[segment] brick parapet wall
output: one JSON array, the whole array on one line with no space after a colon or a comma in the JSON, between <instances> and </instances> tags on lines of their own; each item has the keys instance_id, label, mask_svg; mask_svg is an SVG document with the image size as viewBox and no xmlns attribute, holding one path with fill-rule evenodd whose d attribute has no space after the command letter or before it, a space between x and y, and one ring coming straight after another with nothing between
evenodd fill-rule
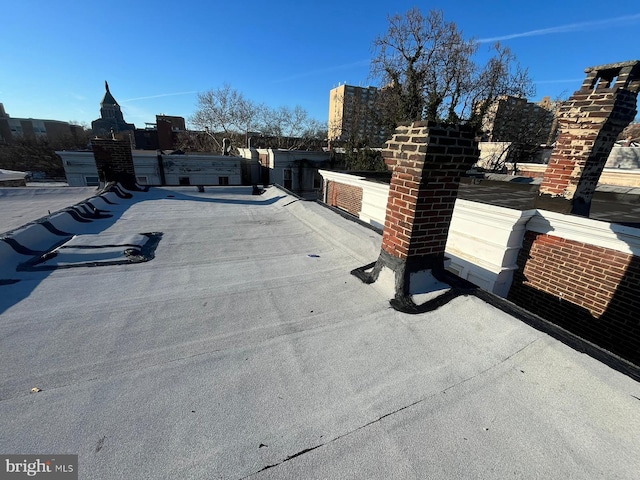
<instances>
[{"instance_id":1,"label":"brick parapet wall","mask_svg":"<svg viewBox=\"0 0 640 480\"><path fill-rule=\"evenodd\" d=\"M537 232L529 231L525 235L518 261L519 271L515 273L513 282L508 298L523 307L631 361L640 364L640 300L637 293L640 282L640 257L614 250Z\"/></svg>"},{"instance_id":2,"label":"brick parapet wall","mask_svg":"<svg viewBox=\"0 0 640 480\"><path fill-rule=\"evenodd\" d=\"M327 198L326 204L343 209L355 216L359 216L362 208L363 189L360 187L345 184L334 181L327 181Z\"/></svg>"},{"instance_id":3,"label":"brick parapet wall","mask_svg":"<svg viewBox=\"0 0 640 480\"><path fill-rule=\"evenodd\" d=\"M460 176L478 160L479 150L472 129L462 126L448 126L426 122L416 122L411 125L398 127L382 154L388 167L393 171L387 205L382 245L382 250L399 259L425 257L444 254L448 231L457 194Z\"/></svg>"}]
</instances>

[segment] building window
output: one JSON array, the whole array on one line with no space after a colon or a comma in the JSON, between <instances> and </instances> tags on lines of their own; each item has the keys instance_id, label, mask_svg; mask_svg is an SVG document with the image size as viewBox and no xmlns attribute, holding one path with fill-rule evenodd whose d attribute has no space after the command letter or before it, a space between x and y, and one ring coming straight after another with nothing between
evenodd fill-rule
<instances>
[{"instance_id":1,"label":"building window","mask_svg":"<svg viewBox=\"0 0 640 480\"><path fill-rule=\"evenodd\" d=\"M218 181L219 185L229 185L229 177L227 176L220 176L219 178L218 176Z\"/></svg>"},{"instance_id":2,"label":"building window","mask_svg":"<svg viewBox=\"0 0 640 480\"><path fill-rule=\"evenodd\" d=\"M139 185L147 185L148 183L148 177L146 176L136 176L136 180Z\"/></svg>"},{"instance_id":3,"label":"building window","mask_svg":"<svg viewBox=\"0 0 640 480\"><path fill-rule=\"evenodd\" d=\"M179 185L182 186L186 186L190 185L190 178L188 177L179 177Z\"/></svg>"},{"instance_id":4,"label":"building window","mask_svg":"<svg viewBox=\"0 0 640 480\"><path fill-rule=\"evenodd\" d=\"M100 185L99 178L98 176L85 176L85 182L86 186L98 186Z\"/></svg>"}]
</instances>

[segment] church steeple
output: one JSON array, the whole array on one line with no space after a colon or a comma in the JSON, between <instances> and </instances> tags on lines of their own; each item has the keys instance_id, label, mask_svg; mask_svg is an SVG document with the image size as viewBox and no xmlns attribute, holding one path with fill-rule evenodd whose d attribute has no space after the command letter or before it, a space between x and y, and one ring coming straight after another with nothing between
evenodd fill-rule
<instances>
[{"instance_id":1,"label":"church steeple","mask_svg":"<svg viewBox=\"0 0 640 480\"><path fill-rule=\"evenodd\" d=\"M112 130L116 133L131 130L131 131L135 130L135 126L125 122L120 106L111 93L109 87L108 83L105 79L105 94L100 104L100 110L101 118L92 122L92 128L96 134L106 134Z\"/></svg>"},{"instance_id":2,"label":"church steeple","mask_svg":"<svg viewBox=\"0 0 640 480\"><path fill-rule=\"evenodd\" d=\"M117 107L117 110L120 110L120 107L118 103L112 95L109 89L109 86L107 81L105 79L105 88L106 92L103 99L101 103L101 107L113 107L113 108Z\"/></svg>"}]
</instances>

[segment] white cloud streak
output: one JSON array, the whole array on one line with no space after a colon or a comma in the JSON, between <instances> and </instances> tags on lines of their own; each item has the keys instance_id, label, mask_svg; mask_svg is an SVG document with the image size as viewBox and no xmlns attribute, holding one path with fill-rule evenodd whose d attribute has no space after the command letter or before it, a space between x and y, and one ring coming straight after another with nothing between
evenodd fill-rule
<instances>
[{"instance_id":1,"label":"white cloud streak","mask_svg":"<svg viewBox=\"0 0 640 480\"><path fill-rule=\"evenodd\" d=\"M581 82L585 79L583 78L576 78L572 79L563 79L545 80L541 80L535 81L532 83L539 84L551 84L568 83L572 83Z\"/></svg>"},{"instance_id":2,"label":"white cloud streak","mask_svg":"<svg viewBox=\"0 0 640 480\"><path fill-rule=\"evenodd\" d=\"M197 93L197 91L187 91L189 92L184 92L168 93L149 96L139 97L122 100L123 104L125 102L129 102L143 100L158 98L183 95L192 94Z\"/></svg>"},{"instance_id":3,"label":"white cloud streak","mask_svg":"<svg viewBox=\"0 0 640 480\"><path fill-rule=\"evenodd\" d=\"M612 27L627 24L633 24L640 21L640 13L607 19L584 22L575 23L542 29L538 29L529 31L487 38L479 39L478 42L486 43L513 39L517 38L548 35L553 34L583 31Z\"/></svg>"},{"instance_id":4,"label":"white cloud streak","mask_svg":"<svg viewBox=\"0 0 640 480\"><path fill-rule=\"evenodd\" d=\"M365 66L370 64L371 59L364 59L352 63L332 66L324 68L311 71L302 72L294 75L279 79L273 81L273 83L281 83L285 82L313 76L318 75L324 74L336 71L346 70L359 67Z\"/></svg>"}]
</instances>

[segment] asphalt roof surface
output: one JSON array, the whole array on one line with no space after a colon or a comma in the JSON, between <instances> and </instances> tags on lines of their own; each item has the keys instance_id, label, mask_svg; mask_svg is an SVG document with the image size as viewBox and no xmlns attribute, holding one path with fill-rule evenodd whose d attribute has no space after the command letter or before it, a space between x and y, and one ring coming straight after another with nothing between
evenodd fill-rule
<instances>
[{"instance_id":1,"label":"asphalt roof surface","mask_svg":"<svg viewBox=\"0 0 640 480\"><path fill-rule=\"evenodd\" d=\"M272 186L261 196L251 196L251 187L208 188L202 193L186 188L155 188L108 207L114 216L78 226L78 234L130 236L152 231L163 233L152 260L135 264L68 268L45 271L1 272L20 282L0 286L0 453L78 453L82 479L316 479L359 478L366 479L483 478L637 479L640 465L640 384L474 297L459 297L435 311L418 315L402 314L390 308L388 285L365 285L348 272L377 259L381 236L315 203L301 201Z\"/></svg>"}]
</instances>

